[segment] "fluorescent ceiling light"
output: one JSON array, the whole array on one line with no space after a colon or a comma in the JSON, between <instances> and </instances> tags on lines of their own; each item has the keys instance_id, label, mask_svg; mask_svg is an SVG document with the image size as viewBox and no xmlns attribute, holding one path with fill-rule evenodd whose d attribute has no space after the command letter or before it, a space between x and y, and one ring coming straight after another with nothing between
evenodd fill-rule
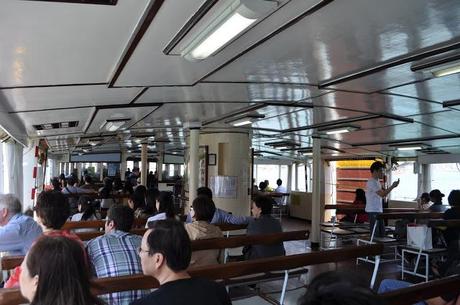
<instances>
[{"instance_id":1,"label":"fluorescent ceiling light","mask_svg":"<svg viewBox=\"0 0 460 305\"><path fill-rule=\"evenodd\" d=\"M182 53L182 56L191 61L199 61L211 56L247 29L259 19L273 9L278 5L276 1L256 0L235 0L222 10L220 14L204 27L205 30L198 34L185 48Z\"/></svg>"},{"instance_id":2,"label":"fluorescent ceiling light","mask_svg":"<svg viewBox=\"0 0 460 305\"><path fill-rule=\"evenodd\" d=\"M353 125L341 125L343 126L338 126L326 127L318 129L318 132L324 133L328 135L330 135L346 133L357 130L361 127Z\"/></svg>"},{"instance_id":3,"label":"fluorescent ceiling light","mask_svg":"<svg viewBox=\"0 0 460 305\"><path fill-rule=\"evenodd\" d=\"M126 122L130 120L130 119L125 118L123 119L107 119L104 125L106 130L112 132L117 130L123 126Z\"/></svg>"},{"instance_id":4,"label":"fluorescent ceiling light","mask_svg":"<svg viewBox=\"0 0 460 305\"><path fill-rule=\"evenodd\" d=\"M302 152L302 155L307 156L312 156L313 154L313 152Z\"/></svg>"},{"instance_id":5,"label":"fluorescent ceiling light","mask_svg":"<svg viewBox=\"0 0 460 305\"><path fill-rule=\"evenodd\" d=\"M237 121L236 121L231 124L236 127L241 126L252 124L252 121L248 119L243 120Z\"/></svg>"},{"instance_id":6,"label":"fluorescent ceiling light","mask_svg":"<svg viewBox=\"0 0 460 305\"><path fill-rule=\"evenodd\" d=\"M341 128L343 129L330 130L325 133L329 135L336 134L347 133L351 131L345 128Z\"/></svg>"},{"instance_id":7,"label":"fluorescent ceiling light","mask_svg":"<svg viewBox=\"0 0 460 305\"><path fill-rule=\"evenodd\" d=\"M449 67L434 71L431 73L436 77L440 77L449 75L453 74L460 73L460 64L457 65Z\"/></svg>"},{"instance_id":8,"label":"fluorescent ceiling light","mask_svg":"<svg viewBox=\"0 0 460 305\"><path fill-rule=\"evenodd\" d=\"M400 151L404 151L419 150L423 149L423 147L421 146L406 146L404 147L397 147L397 150Z\"/></svg>"}]
</instances>

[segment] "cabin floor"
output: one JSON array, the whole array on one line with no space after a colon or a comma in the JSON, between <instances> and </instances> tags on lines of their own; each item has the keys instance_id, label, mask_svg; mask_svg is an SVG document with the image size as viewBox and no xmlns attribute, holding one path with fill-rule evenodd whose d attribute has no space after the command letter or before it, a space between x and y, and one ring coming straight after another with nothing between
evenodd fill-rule
<instances>
[{"instance_id":1,"label":"cabin floor","mask_svg":"<svg viewBox=\"0 0 460 305\"><path fill-rule=\"evenodd\" d=\"M357 265L355 260L341 262L316 265L308 267L308 273L301 277L296 277L289 279L284 305L296 305L299 297L303 295L306 291L305 284L307 285L319 274L324 272L337 270L346 272L355 275L359 275L370 282L373 270L373 265L369 263L361 263ZM229 291L234 304L240 305L253 304L279 304L280 293L283 283L282 279L277 281L266 282L258 284L257 287L251 286L245 286L231 287ZM374 288L377 289L383 279L401 279L401 268L398 262L387 262L380 264ZM286 217L283 217L281 222L284 231L290 231L307 229L311 228L310 223L304 220ZM310 252L312 251L307 241L291 241L284 243L287 255ZM406 278L406 280L416 283L422 280L418 278Z\"/></svg>"}]
</instances>

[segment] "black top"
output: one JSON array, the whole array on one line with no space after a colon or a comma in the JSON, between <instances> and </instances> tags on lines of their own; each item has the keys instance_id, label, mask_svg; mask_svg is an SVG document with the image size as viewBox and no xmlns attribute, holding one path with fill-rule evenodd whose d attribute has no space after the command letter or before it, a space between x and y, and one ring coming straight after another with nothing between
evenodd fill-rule
<instances>
[{"instance_id":1,"label":"black top","mask_svg":"<svg viewBox=\"0 0 460 305\"><path fill-rule=\"evenodd\" d=\"M225 288L221 285L215 282L206 279L198 278L189 278L168 282L160 286L160 288L141 299L132 302L131 305L201 305L231 305L231 301Z\"/></svg>"},{"instance_id":2,"label":"black top","mask_svg":"<svg viewBox=\"0 0 460 305\"><path fill-rule=\"evenodd\" d=\"M448 246L449 249L456 251L458 251L460 246L460 229L458 228L447 228L444 233L444 237ZM451 220L460 219L460 207L451 207L449 210L445 211L443 215L443 219L447 220Z\"/></svg>"},{"instance_id":3,"label":"black top","mask_svg":"<svg viewBox=\"0 0 460 305\"><path fill-rule=\"evenodd\" d=\"M250 220L247 229L247 235L253 235L274 233L278 233L282 232L281 224L278 220L274 218L270 215L262 215L258 218ZM281 256L285 255L285 250L282 242L274 244L266 245L257 245L245 246L243 250L246 259L255 259L276 256Z\"/></svg>"},{"instance_id":4,"label":"black top","mask_svg":"<svg viewBox=\"0 0 460 305\"><path fill-rule=\"evenodd\" d=\"M460 295L460 289L457 291L455 291L441 295L441 297L444 301L449 302L457 299ZM457 261L452 264L451 265L448 269L445 276L460 274L460 263Z\"/></svg>"}]
</instances>

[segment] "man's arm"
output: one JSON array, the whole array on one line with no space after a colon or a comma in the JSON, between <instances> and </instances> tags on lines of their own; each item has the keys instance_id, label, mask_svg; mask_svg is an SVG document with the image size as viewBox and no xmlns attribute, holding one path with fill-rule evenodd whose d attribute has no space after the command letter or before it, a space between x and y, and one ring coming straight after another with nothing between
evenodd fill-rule
<instances>
[{"instance_id":1,"label":"man's arm","mask_svg":"<svg viewBox=\"0 0 460 305\"><path fill-rule=\"evenodd\" d=\"M3 227L0 227L0 252L17 251L22 251L23 248L22 239L19 235L19 228L10 227L7 225Z\"/></svg>"},{"instance_id":2,"label":"man's arm","mask_svg":"<svg viewBox=\"0 0 460 305\"><path fill-rule=\"evenodd\" d=\"M377 195L378 195L383 198L384 197L385 197L395 188L399 185L400 180L398 179L397 181L393 182L391 186L387 189L381 189L377 191L376 190Z\"/></svg>"}]
</instances>

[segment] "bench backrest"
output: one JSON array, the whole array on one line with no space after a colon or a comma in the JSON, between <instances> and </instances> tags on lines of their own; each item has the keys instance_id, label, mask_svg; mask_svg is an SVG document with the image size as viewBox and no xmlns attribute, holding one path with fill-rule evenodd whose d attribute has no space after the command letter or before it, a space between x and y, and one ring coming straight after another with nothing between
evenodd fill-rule
<instances>
[{"instance_id":1,"label":"bench backrest","mask_svg":"<svg viewBox=\"0 0 460 305\"><path fill-rule=\"evenodd\" d=\"M432 227L439 227L456 228L460 228L460 220L454 219L456 220L447 220L437 219L435 220L430 220L428 225Z\"/></svg>"},{"instance_id":2,"label":"bench backrest","mask_svg":"<svg viewBox=\"0 0 460 305\"><path fill-rule=\"evenodd\" d=\"M237 236L225 238L226 237L219 238L196 240L192 241L192 250L195 251L213 249L219 249L232 248L255 244L272 244L287 241L308 239L310 231L302 230L300 231L294 231L268 234L244 236ZM1 264L2 270L11 270L18 266L22 263L24 256L4 256L1 260ZM88 240L94 238L103 234L105 232L84 232L75 234L83 240ZM146 229L133 229L130 233L141 235L145 233Z\"/></svg>"},{"instance_id":3,"label":"bench backrest","mask_svg":"<svg viewBox=\"0 0 460 305\"><path fill-rule=\"evenodd\" d=\"M377 219L437 219L442 218L443 214L442 212L393 212L389 213L382 213L377 215Z\"/></svg>"},{"instance_id":4,"label":"bench backrest","mask_svg":"<svg viewBox=\"0 0 460 305\"><path fill-rule=\"evenodd\" d=\"M373 245L358 246L346 248L314 252L310 253L267 258L241 262L233 262L221 265L213 265L190 268L188 271L191 276L196 277L202 277L214 280L226 279L264 272L286 270L306 266L326 263L343 261L362 256L380 255L383 251L383 245L379 244L371 244ZM154 288L158 287L157 281L151 277L139 275L99 279L95 279L93 283L93 291L98 294L102 294L129 290ZM18 289L2 289L0 292L0 305L16 305L26 302L22 297Z\"/></svg>"},{"instance_id":5,"label":"bench backrest","mask_svg":"<svg viewBox=\"0 0 460 305\"><path fill-rule=\"evenodd\" d=\"M87 221L67 221L62 228L64 230L80 229L85 228L99 228L103 229L105 226L105 220L91 220ZM146 218L136 218L134 222L133 227L144 227L146 222Z\"/></svg>"}]
</instances>

